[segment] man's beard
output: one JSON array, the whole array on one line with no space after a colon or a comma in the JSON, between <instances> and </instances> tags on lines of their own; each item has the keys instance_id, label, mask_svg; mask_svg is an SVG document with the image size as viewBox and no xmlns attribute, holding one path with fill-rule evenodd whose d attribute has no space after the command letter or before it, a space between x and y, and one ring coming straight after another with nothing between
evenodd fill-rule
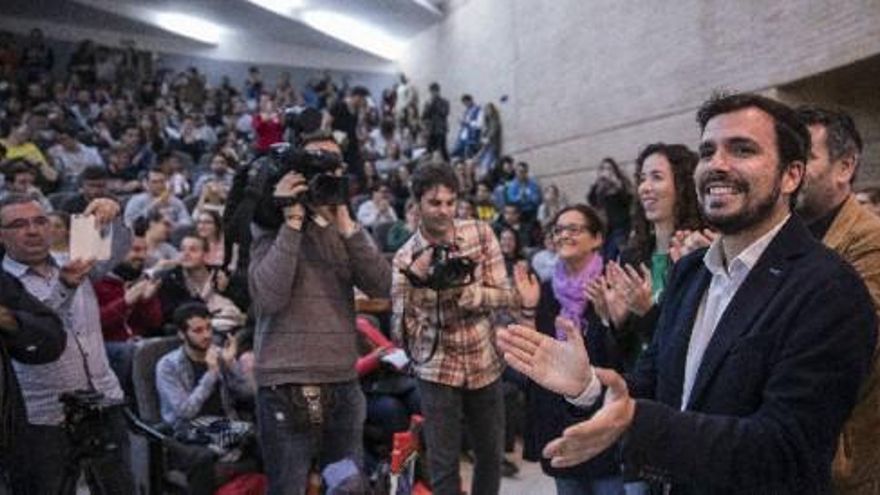
<instances>
[{"instance_id":1,"label":"man's beard","mask_svg":"<svg viewBox=\"0 0 880 495\"><path fill-rule=\"evenodd\" d=\"M747 230L759 224L770 216L781 194L781 177L776 177L771 193L766 197L760 200L755 204L747 204L737 213L730 215L714 215L707 211L705 204L706 199L704 195L708 194L702 191L702 185L700 189L700 201L704 216L709 226L725 235L734 235ZM746 181L737 181L741 190L740 194L747 196L752 189ZM703 180L701 184L707 181Z\"/></svg>"},{"instance_id":2,"label":"man's beard","mask_svg":"<svg viewBox=\"0 0 880 495\"><path fill-rule=\"evenodd\" d=\"M122 262L112 271L123 280L127 282L133 281L137 279L142 275L143 271L142 266L136 267L128 262Z\"/></svg>"}]
</instances>

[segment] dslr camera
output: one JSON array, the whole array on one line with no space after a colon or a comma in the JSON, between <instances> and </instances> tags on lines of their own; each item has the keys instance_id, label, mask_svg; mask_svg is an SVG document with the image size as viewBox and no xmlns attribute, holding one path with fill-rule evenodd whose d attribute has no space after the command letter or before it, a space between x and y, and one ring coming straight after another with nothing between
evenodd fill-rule
<instances>
[{"instance_id":1,"label":"dslr camera","mask_svg":"<svg viewBox=\"0 0 880 495\"><path fill-rule=\"evenodd\" d=\"M477 263L473 259L452 255L457 251L457 247L453 245L440 244L433 247L427 278L423 279L418 278L408 267L403 273L414 287L427 288L437 291L459 288L472 284L475 280L475 271ZM414 261L421 254L422 250L413 255Z\"/></svg>"}]
</instances>

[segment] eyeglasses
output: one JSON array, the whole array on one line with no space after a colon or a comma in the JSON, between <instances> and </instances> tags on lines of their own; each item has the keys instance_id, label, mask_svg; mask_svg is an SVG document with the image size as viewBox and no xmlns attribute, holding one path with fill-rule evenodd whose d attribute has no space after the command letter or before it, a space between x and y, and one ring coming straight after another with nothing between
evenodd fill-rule
<instances>
[{"instance_id":1,"label":"eyeglasses","mask_svg":"<svg viewBox=\"0 0 880 495\"><path fill-rule=\"evenodd\" d=\"M24 218L15 220L1 227L0 228L8 230L22 230L30 226L41 228L47 227L50 223L49 217L43 216L39 216L30 219Z\"/></svg>"},{"instance_id":2,"label":"eyeglasses","mask_svg":"<svg viewBox=\"0 0 880 495\"><path fill-rule=\"evenodd\" d=\"M551 230L552 235L556 237L560 236L565 233L567 233L570 235L578 235L586 232L590 229L586 225L572 224L568 224L564 225L555 225Z\"/></svg>"}]
</instances>

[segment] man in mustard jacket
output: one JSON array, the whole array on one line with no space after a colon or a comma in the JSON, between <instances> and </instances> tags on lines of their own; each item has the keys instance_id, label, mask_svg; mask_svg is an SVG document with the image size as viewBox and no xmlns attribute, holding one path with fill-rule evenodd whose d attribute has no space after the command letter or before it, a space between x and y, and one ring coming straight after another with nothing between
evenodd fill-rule
<instances>
[{"instance_id":1,"label":"man in mustard jacket","mask_svg":"<svg viewBox=\"0 0 880 495\"><path fill-rule=\"evenodd\" d=\"M844 113L813 107L803 107L798 110L800 118L810 131L812 146L797 210L808 224L814 235L852 265L865 282L875 306L880 314L880 219L858 204L851 187L857 173L862 146L862 140L851 117ZM880 494L880 374L880 355L876 351L872 370L862 389L860 399L843 429L833 464L833 478L836 494Z\"/></svg>"}]
</instances>

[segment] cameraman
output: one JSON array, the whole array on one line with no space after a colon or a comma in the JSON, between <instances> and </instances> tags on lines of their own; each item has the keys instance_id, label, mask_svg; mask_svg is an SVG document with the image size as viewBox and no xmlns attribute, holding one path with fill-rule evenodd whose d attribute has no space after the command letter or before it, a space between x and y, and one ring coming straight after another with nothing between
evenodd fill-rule
<instances>
[{"instance_id":1,"label":"cameraman","mask_svg":"<svg viewBox=\"0 0 880 495\"><path fill-rule=\"evenodd\" d=\"M271 495L304 493L310 464L316 460L320 467L349 457L361 464L365 401L355 369L357 357L354 298L355 285L372 297L387 297L391 280L390 267L362 228L352 220L346 204L314 206L306 199L308 188L305 176L289 171L274 187L274 197L299 201L283 209L284 221L276 231L265 231L255 222L249 273L250 288L257 319L255 340L258 424ZM337 175L342 172L340 147L324 134L305 144L305 151L332 153L340 157Z\"/></svg>"},{"instance_id":2,"label":"cameraman","mask_svg":"<svg viewBox=\"0 0 880 495\"><path fill-rule=\"evenodd\" d=\"M425 433L433 493L437 495L459 495L461 491L459 468L463 417L471 435L476 459L471 493L475 495L493 495L499 492L504 434L504 405L500 377L504 366L495 349L492 309L516 306L516 298L508 283L503 257L494 234L487 224L476 221L454 219L458 195L458 182L453 169L449 165L429 163L418 168L413 175L411 188L421 216L420 228L395 255L392 289L394 339L412 355L417 364L418 385L425 419ZM433 253L438 245L450 248L452 256L465 257L477 263L473 282L462 288L436 290L422 286L421 282L443 270L434 259Z\"/></svg>"}]
</instances>

